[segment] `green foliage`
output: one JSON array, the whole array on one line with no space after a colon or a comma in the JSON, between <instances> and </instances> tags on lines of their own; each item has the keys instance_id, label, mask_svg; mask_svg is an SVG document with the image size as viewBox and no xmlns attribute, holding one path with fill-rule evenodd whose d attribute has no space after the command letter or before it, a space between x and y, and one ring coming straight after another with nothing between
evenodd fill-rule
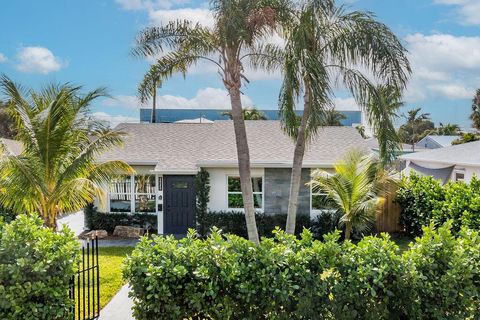
<instances>
[{"instance_id":1,"label":"green foliage","mask_svg":"<svg viewBox=\"0 0 480 320\"><path fill-rule=\"evenodd\" d=\"M420 235L422 231L422 227L429 224L432 217L432 212L445 197L443 187L439 181L430 176L421 176L412 174L409 178L403 178L397 191L395 202L401 206L402 210L399 223L403 226L407 233L414 235Z\"/></svg>"},{"instance_id":2,"label":"green foliage","mask_svg":"<svg viewBox=\"0 0 480 320\"><path fill-rule=\"evenodd\" d=\"M196 205L196 219L197 231L200 236L204 237L207 233L209 228L205 220L208 213L208 203L210 199L209 195L210 193L210 180L208 171L202 168L195 178Z\"/></svg>"},{"instance_id":3,"label":"green foliage","mask_svg":"<svg viewBox=\"0 0 480 320\"><path fill-rule=\"evenodd\" d=\"M157 225L157 215L148 213L123 213L109 212L111 213L98 212L96 208L91 204L88 204L84 210L85 226L90 230L105 230L109 233L113 233L116 226L130 226L148 229L150 233L155 232Z\"/></svg>"},{"instance_id":4,"label":"green foliage","mask_svg":"<svg viewBox=\"0 0 480 320\"><path fill-rule=\"evenodd\" d=\"M242 237L247 238L247 231L244 213L240 211L218 211L220 212L210 211L205 215L204 224L200 227L205 230L209 230L213 227L216 227L224 233L233 234ZM271 236L273 230L277 227L284 227L287 219L287 214L267 214L256 212L255 216L259 235L264 237ZM309 215L302 214L297 215L296 224L297 226L296 231L297 235L301 233L304 228L311 228L312 226Z\"/></svg>"},{"instance_id":5,"label":"green foliage","mask_svg":"<svg viewBox=\"0 0 480 320\"><path fill-rule=\"evenodd\" d=\"M452 140L452 145L457 145L480 140L480 136L476 134L472 133L465 133L461 135L461 137L453 141Z\"/></svg>"},{"instance_id":6,"label":"green foliage","mask_svg":"<svg viewBox=\"0 0 480 320\"><path fill-rule=\"evenodd\" d=\"M7 103L0 101L0 138L3 138L14 139L15 135L16 135L15 122L13 117L9 114L7 106L8 106L8 103Z\"/></svg>"},{"instance_id":7,"label":"green foliage","mask_svg":"<svg viewBox=\"0 0 480 320\"><path fill-rule=\"evenodd\" d=\"M474 176L469 184L462 182L450 182L442 186L440 182L431 177L422 177L417 175L413 175L408 178L404 178L397 192L396 202L402 207L402 213L400 217L400 222L408 233L414 235L419 235L422 231L422 226L428 225L432 220L437 224L442 224L448 220L452 220L453 232L459 232L462 226L476 230L480 230L480 180Z\"/></svg>"},{"instance_id":8,"label":"green foliage","mask_svg":"<svg viewBox=\"0 0 480 320\"><path fill-rule=\"evenodd\" d=\"M478 130L480 130L480 89L477 89L477 90L473 99L472 104L472 111L470 117L471 118L473 127L477 129Z\"/></svg>"},{"instance_id":9,"label":"green foliage","mask_svg":"<svg viewBox=\"0 0 480 320\"><path fill-rule=\"evenodd\" d=\"M406 118L407 122L400 127L398 132L401 142L411 144L413 145L423 138L435 129L435 125L430 119L430 113L420 113L422 108L418 108L408 111Z\"/></svg>"},{"instance_id":10,"label":"green foliage","mask_svg":"<svg viewBox=\"0 0 480 320\"><path fill-rule=\"evenodd\" d=\"M89 116L90 105L97 99L105 96L105 89L98 89L82 95L81 88L68 84L47 86L38 91L26 90L4 75L0 79L0 90L9 100L9 113L15 121L16 137L23 145L23 152L19 155L7 155L0 157L0 205L17 213L38 213L48 227L56 228L56 219L58 214L78 211L102 193L102 185L106 185L113 175L123 172L133 172L129 165L121 161L113 161L99 162L98 156L113 147L120 146L125 133L110 130ZM5 146L0 141L0 155Z\"/></svg>"},{"instance_id":11,"label":"green foliage","mask_svg":"<svg viewBox=\"0 0 480 320\"><path fill-rule=\"evenodd\" d=\"M322 125L327 126L342 126L342 121L346 119L347 117L342 112L338 111L334 108L329 108L323 111L323 118Z\"/></svg>"},{"instance_id":12,"label":"green foliage","mask_svg":"<svg viewBox=\"0 0 480 320\"><path fill-rule=\"evenodd\" d=\"M244 120L268 120L264 112L261 111L254 107L250 108L243 108L242 111L243 116ZM230 111L226 111L228 112L222 112L222 115L226 116L231 120L233 120L232 112Z\"/></svg>"},{"instance_id":13,"label":"green foliage","mask_svg":"<svg viewBox=\"0 0 480 320\"><path fill-rule=\"evenodd\" d=\"M247 240L234 235L222 236L218 230L213 230L207 239L201 240L192 232L183 240L176 240L172 237L143 238L132 254L126 259L123 274L132 286L132 296L135 302L133 315L138 319L353 319L473 319L480 310L480 238L477 232L463 230L456 239L450 232L448 224L436 230L426 227L424 236L416 240L411 250L404 253L385 235L378 237L367 237L358 243L339 242L339 233L327 235L324 242L315 241L310 232L304 231L300 238L275 230L272 238L263 238L258 246Z\"/></svg>"},{"instance_id":14,"label":"green foliage","mask_svg":"<svg viewBox=\"0 0 480 320\"><path fill-rule=\"evenodd\" d=\"M70 278L76 270L79 245L73 233L66 228L57 233L47 228L42 227L42 219L20 215L10 224L0 223L0 319L43 319L47 320L56 319L68 319L71 302L68 294Z\"/></svg>"}]
</instances>

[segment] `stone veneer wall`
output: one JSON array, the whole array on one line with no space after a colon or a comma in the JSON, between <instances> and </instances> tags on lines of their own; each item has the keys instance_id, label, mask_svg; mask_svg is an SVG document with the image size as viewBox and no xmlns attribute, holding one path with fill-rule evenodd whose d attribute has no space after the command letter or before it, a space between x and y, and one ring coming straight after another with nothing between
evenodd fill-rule
<instances>
[{"instance_id":1,"label":"stone veneer wall","mask_svg":"<svg viewBox=\"0 0 480 320\"><path fill-rule=\"evenodd\" d=\"M286 214L288 210L289 191L290 185L291 169L287 168L265 168L264 179L264 194L265 198L264 203L264 212L267 214L277 214L281 213ZM299 204L297 213L309 215L310 213L310 187L305 185L310 181L310 169L303 169L302 172L301 185L299 195Z\"/></svg>"}]
</instances>

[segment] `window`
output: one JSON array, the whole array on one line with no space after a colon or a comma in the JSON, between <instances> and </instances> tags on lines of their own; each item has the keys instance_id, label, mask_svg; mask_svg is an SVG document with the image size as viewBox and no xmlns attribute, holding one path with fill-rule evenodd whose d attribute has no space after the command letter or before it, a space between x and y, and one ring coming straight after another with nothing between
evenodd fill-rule
<instances>
[{"instance_id":1,"label":"window","mask_svg":"<svg viewBox=\"0 0 480 320\"><path fill-rule=\"evenodd\" d=\"M110 212L131 212L131 176L120 176L120 177L113 179L110 185L110 191L109 189L110 197Z\"/></svg>"},{"instance_id":2,"label":"window","mask_svg":"<svg viewBox=\"0 0 480 320\"><path fill-rule=\"evenodd\" d=\"M461 182L465 181L465 170L456 170L455 173L455 181L457 182Z\"/></svg>"},{"instance_id":3,"label":"window","mask_svg":"<svg viewBox=\"0 0 480 320\"><path fill-rule=\"evenodd\" d=\"M158 188L157 185L155 175L148 175L126 176L121 176L112 180L110 184L109 193L110 212L146 212L153 213L157 211L157 196L159 197L158 202L161 208L163 201L161 197L162 191L162 178L158 177Z\"/></svg>"},{"instance_id":4,"label":"window","mask_svg":"<svg viewBox=\"0 0 480 320\"><path fill-rule=\"evenodd\" d=\"M156 190L155 175L136 175L135 178L135 212L156 212Z\"/></svg>"},{"instance_id":5,"label":"window","mask_svg":"<svg viewBox=\"0 0 480 320\"><path fill-rule=\"evenodd\" d=\"M331 209L331 206L328 201L328 197L327 193L326 193L321 190L314 190L312 187L311 192L311 211L317 211L317 212L321 211L325 211Z\"/></svg>"},{"instance_id":6,"label":"window","mask_svg":"<svg viewBox=\"0 0 480 320\"><path fill-rule=\"evenodd\" d=\"M227 180L228 186L227 192L228 200L228 208L237 209L243 208L243 196L242 198L240 179L239 177L229 176ZM263 206L263 177L252 177L252 182L254 202L254 207L260 210Z\"/></svg>"}]
</instances>

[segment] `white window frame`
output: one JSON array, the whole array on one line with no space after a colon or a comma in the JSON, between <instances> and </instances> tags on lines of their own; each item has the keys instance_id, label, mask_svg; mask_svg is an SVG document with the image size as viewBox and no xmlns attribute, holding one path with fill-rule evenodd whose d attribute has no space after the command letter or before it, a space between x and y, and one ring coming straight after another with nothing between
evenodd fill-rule
<instances>
[{"instance_id":1,"label":"white window frame","mask_svg":"<svg viewBox=\"0 0 480 320\"><path fill-rule=\"evenodd\" d=\"M107 207L107 211L111 213L111 201L112 195L124 195L126 196L130 195L130 196L130 214L134 209L134 205L133 192L134 187L133 183L134 183L133 179L133 175L122 175L125 176L129 176L130 178L130 192L111 192L111 184L112 182L110 181L107 187L108 188ZM129 212L118 212L121 213L129 213Z\"/></svg>"},{"instance_id":2,"label":"white window frame","mask_svg":"<svg viewBox=\"0 0 480 320\"><path fill-rule=\"evenodd\" d=\"M150 201L150 197L154 196L155 206L155 210L151 212L143 212L141 213L156 214L158 210L157 204L158 192L158 178L156 174L146 173L142 174L133 175L133 183L132 198L133 196L132 202L133 206L131 212L135 213L140 211L136 211L136 197L139 196L147 196L149 197L148 201ZM153 176L155 184L153 192L141 192L137 193L135 189L136 189L136 178L139 176Z\"/></svg>"},{"instance_id":3,"label":"white window frame","mask_svg":"<svg viewBox=\"0 0 480 320\"><path fill-rule=\"evenodd\" d=\"M242 192L234 191L230 192L228 189L229 185L228 184L228 179L231 178L240 178L239 175L232 174L228 174L227 176L226 174L226 206L228 210L240 211L244 212L244 208L235 208L229 207L229 203L228 198L230 194L242 194ZM262 198L261 208L254 208L255 210L259 212L263 212L265 205L265 194L264 175L252 175L251 178L261 178L262 184L262 191L260 192L253 192L253 196L260 194Z\"/></svg>"},{"instance_id":4,"label":"white window frame","mask_svg":"<svg viewBox=\"0 0 480 320\"><path fill-rule=\"evenodd\" d=\"M314 192L313 190L313 186L310 185L310 207L311 217L313 217L321 213L330 211L328 210L330 209L314 209L313 206L313 196L328 196L328 194L324 192Z\"/></svg>"}]
</instances>

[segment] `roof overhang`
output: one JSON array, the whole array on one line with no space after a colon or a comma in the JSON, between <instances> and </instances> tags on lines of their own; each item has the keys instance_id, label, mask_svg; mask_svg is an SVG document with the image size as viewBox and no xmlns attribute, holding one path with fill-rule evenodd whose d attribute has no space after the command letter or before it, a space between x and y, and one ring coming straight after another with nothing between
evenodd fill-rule
<instances>
[{"instance_id":1,"label":"roof overhang","mask_svg":"<svg viewBox=\"0 0 480 320\"><path fill-rule=\"evenodd\" d=\"M465 166L476 167L480 167L480 163L472 163L460 161L449 161L433 159L429 159L415 158L410 156L414 154L408 154L410 155L402 156L398 157L399 159L407 161L421 162L426 163L431 163L445 165L452 165Z\"/></svg>"},{"instance_id":2,"label":"roof overhang","mask_svg":"<svg viewBox=\"0 0 480 320\"><path fill-rule=\"evenodd\" d=\"M196 162L198 167L215 168L233 168L238 167L238 161L234 160L201 160ZM289 161L282 162L282 161L277 162L271 161L251 161L250 165L252 169L253 168L292 168L293 163ZM304 168L333 168L334 164L330 163L312 162L304 162L302 166Z\"/></svg>"}]
</instances>

